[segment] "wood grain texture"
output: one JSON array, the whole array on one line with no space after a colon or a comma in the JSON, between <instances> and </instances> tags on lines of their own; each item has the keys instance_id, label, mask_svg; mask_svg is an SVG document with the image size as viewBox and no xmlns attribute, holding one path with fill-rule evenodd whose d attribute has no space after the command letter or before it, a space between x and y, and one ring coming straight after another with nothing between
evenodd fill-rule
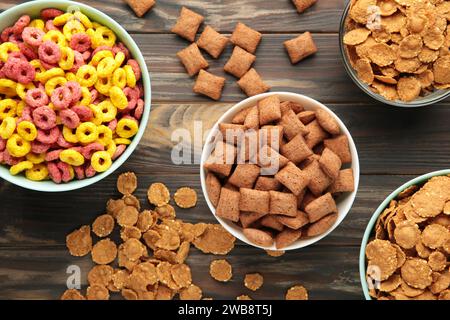
<instances>
[{"instance_id":1,"label":"wood grain texture","mask_svg":"<svg viewBox=\"0 0 450 320\"><path fill-rule=\"evenodd\" d=\"M189 1L179 0L158 0L155 7L142 18L137 18L125 2L118 0L106 0L98 1L92 0L80 1L104 12L118 22L130 32L149 33L166 33L175 23L182 6L186 6L195 11L205 16L205 23L222 32L231 32L234 28L237 21L245 23L261 32L283 32L300 31L331 32L337 30L344 6L344 0L332 0L320 1L303 14L299 16L290 0L263 1L259 0L193 0ZM19 2L14 0L3 0L0 4L0 10L6 10Z\"/></svg>"}]
</instances>

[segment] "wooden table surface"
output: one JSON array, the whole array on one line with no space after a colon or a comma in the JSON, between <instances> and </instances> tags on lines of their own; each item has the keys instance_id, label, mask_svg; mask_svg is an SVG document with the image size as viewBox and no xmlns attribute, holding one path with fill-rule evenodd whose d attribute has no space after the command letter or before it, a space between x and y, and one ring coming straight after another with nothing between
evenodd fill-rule
<instances>
[{"instance_id":1,"label":"wooden table surface","mask_svg":"<svg viewBox=\"0 0 450 320\"><path fill-rule=\"evenodd\" d=\"M151 74L153 95L150 120L145 134L138 148L127 162L114 174L94 185L78 191L56 194L46 194L23 189L0 180L0 299L57 299L65 288L66 268L74 263L81 267L84 289L86 284L86 274L91 266L90 257L76 258L69 256L65 246L65 235L81 225L91 223L96 216L104 212L107 199L119 196L114 187L118 173L130 170L137 173L139 180L138 196L144 202L147 188L152 182L164 181L173 193L178 187L187 185L197 189L200 201L195 209L178 211L178 218L193 222L215 222L200 191L199 165L174 165L170 157L172 145L171 134L177 127L193 131L193 120L202 120L205 129L210 128L216 119L232 105L245 98L237 86L234 78L223 73L222 68L230 55L232 47L228 47L220 59L211 63L210 72L227 77L227 81L222 100L215 102L192 93L193 80L188 77L175 54L188 43L169 32L177 17L181 6L185 4L206 17L205 23L228 35L239 20L263 33L263 39L258 49L255 67L275 91L289 91L305 94L326 104L343 120L351 132L358 148L361 167L361 180L356 202L345 220L333 233L315 245L275 258L269 257L261 250L254 249L238 241L236 247L227 258L233 266L234 279L225 285L212 280L208 274L209 264L214 257L192 249L188 262L193 268L193 280L204 290L204 295L218 299L234 298L241 294L249 294L256 299L282 299L289 286L299 283L308 288L311 299L363 299L358 270L359 247L366 225L375 209L393 189L418 175L449 167L450 139L448 121L450 106L447 101L423 109L409 110L387 106L370 99L351 82L344 69L339 52L338 37L339 21L345 4L345 0L319 0L315 6L303 14L298 16L290 0L204 0L200 1L158 0L155 8L142 19L136 18L127 5L119 1L88 1L84 2L106 13L127 29L142 50ZM319 49L318 54L294 66L291 65L283 47L283 42L305 31L311 31ZM243 277L247 272L261 272L265 279L264 287L252 294L243 287ZM0 10L5 10L17 4L14 0L2 0ZM194 148L195 155L201 152L200 148Z\"/></svg>"}]
</instances>

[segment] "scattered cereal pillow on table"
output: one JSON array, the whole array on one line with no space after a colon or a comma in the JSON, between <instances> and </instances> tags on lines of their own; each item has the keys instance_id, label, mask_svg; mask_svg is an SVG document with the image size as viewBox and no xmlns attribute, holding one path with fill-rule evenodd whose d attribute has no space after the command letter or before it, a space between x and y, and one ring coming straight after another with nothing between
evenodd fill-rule
<instances>
[{"instance_id":1,"label":"scattered cereal pillow on table","mask_svg":"<svg viewBox=\"0 0 450 320\"><path fill-rule=\"evenodd\" d=\"M307 9L313 5L318 1L316 0L292 0L294 4L297 9L298 12L301 13L305 11Z\"/></svg>"},{"instance_id":2,"label":"scattered cereal pillow on table","mask_svg":"<svg viewBox=\"0 0 450 320\"><path fill-rule=\"evenodd\" d=\"M226 47L229 41L228 37L225 36L219 33L210 26L206 26L204 30L197 41L197 45L204 50L210 54L213 58L217 59L221 55L223 51Z\"/></svg>"},{"instance_id":3,"label":"scattered cereal pillow on table","mask_svg":"<svg viewBox=\"0 0 450 320\"><path fill-rule=\"evenodd\" d=\"M305 58L316 53L318 50L315 44L310 32L305 32L305 33L293 39L284 42L284 45L287 51L289 56L292 63L295 64L299 62Z\"/></svg>"},{"instance_id":4,"label":"scattered cereal pillow on table","mask_svg":"<svg viewBox=\"0 0 450 320\"><path fill-rule=\"evenodd\" d=\"M253 96L268 91L271 87L264 83L261 77L256 71L256 70L252 68L246 73L242 76L238 82L239 87L244 91L247 96Z\"/></svg>"},{"instance_id":5,"label":"scattered cereal pillow on table","mask_svg":"<svg viewBox=\"0 0 450 320\"><path fill-rule=\"evenodd\" d=\"M217 76L203 70L200 71L193 89L195 93L202 94L211 98L215 100L219 100L222 94L222 91L225 84L225 78Z\"/></svg>"},{"instance_id":6,"label":"scattered cereal pillow on table","mask_svg":"<svg viewBox=\"0 0 450 320\"><path fill-rule=\"evenodd\" d=\"M138 17L141 17L145 15L145 13L149 10L155 5L156 1L154 0L126 0L126 1L130 7L131 7Z\"/></svg>"},{"instance_id":7,"label":"scattered cereal pillow on table","mask_svg":"<svg viewBox=\"0 0 450 320\"><path fill-rule=\"evenodd\" d=\"M206 69L209 65L202 55L196 43L193 43L186 48L178 52L177 55L186 69L189 76L193 76L197 74L201 69Z\"/></svg>"},{"instance_id":8,"label":"scattered cereal pillow on table","mask_svg":"<svg viewBox=\"0 0 450 320\"><path fill-rule=\"evenodd\" d=\"M238 22L231 36L230 41L234 44L253 54L256 50L261 40L262 36L259 32L249 27L242 23Z\"/></svg>"},{"instance_id":9,"label":"scattered cereal pillow on table","mask_svg":"<svg viewBox=\"0 0 450 320\"><path fill-rule=\"evenodd\" d=\"M194 42L197 32L200 26L204 22L204 17L185 7L182 7L179 18L174 26L171 31L188 40Z\"/></svg>"},{"instance_id":10,"label":"scattered cereal pillow on table","mask_svg":"<svg viewBox=\"0 0 450 320\"><path fill-rule=\"evenodd\" d=\"M224 67L224 71L233 75L238 78L241 78L251 67L251 65L256 61L256 56L244 50L238 46L235 46L231 56L227 62Z\"/></svg>"}]
</instances>

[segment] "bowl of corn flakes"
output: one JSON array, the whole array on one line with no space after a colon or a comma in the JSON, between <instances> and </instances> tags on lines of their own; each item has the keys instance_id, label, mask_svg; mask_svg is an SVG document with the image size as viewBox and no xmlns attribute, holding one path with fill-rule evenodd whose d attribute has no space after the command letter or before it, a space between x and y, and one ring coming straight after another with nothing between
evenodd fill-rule
<instances>
[{"instance_id":1,"label":"bowl of corn flakes","mask_svg":"<svg viewBox=\"0 0 450 320\"><path fill-rule=\"evenodd\" d=\"M124 163L136 148L143 135L149 118L151 98L150 78L144 58L134 40L116 21L92 7L72 1L32 1L15 6L0 14L0 177L21 187L44 192L60 192L82 188L99 181L113 172Z\"/></svg>"},{"instance_id":2,"label":"bowl of corn flakes","mask_svg":"<svg viewBox=\"0 0 450 320\"><path fill-rule=\"evenodd\" d=\"M442 170L420 176L406 183L390 194L376 210L369 222L362 241L359 260L360 277L365 298L371 300L450 300L450 274L448 268L447 257L450 253L450 170Z\"/></svg>"},{"instance_id":3,"label":"bowl of corn flakes","mask_svg":"<svg viewBox=\"0 0 450 320\"><path fill-rule=\"evenodd\" d=\"M370 96L383 103L399 107L417 107L431 105L447 98L450 94L450 54L449 50L450 36L447 17L450 13L450 2L444 1L368 0L351 0L345 9L341 20L340 31L340 49L346 71L357 86Z\"/></svg>"}]
</instances>

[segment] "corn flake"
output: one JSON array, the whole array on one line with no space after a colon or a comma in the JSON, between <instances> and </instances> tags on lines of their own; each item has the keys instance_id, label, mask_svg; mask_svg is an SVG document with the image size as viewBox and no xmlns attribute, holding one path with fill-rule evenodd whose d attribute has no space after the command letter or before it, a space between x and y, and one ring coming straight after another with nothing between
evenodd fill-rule
<instances>
[{"instance_id":1,"label":"corn flake","mask_svg":"<svg viewBox=\"0 0 450 320\"><path fill-rule=\"evenodd\" d=\"M210 269L209 271L212 278L216 280L221 282L225 282L229 281L232 277L232 266L224 259L220 259L222 260L213 260L210 265Z\"/></svg>"}]
</instances>

